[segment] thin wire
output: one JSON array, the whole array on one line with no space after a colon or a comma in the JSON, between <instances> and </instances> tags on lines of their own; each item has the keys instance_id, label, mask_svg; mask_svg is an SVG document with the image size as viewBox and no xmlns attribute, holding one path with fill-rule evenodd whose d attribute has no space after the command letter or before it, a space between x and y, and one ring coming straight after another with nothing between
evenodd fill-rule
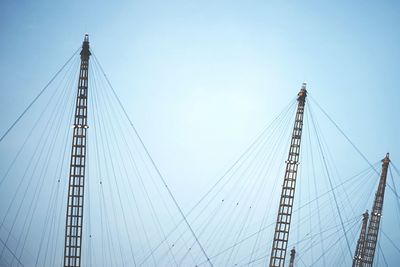
<instances>
[{"instance_id":1,"label":"thin wire","mask_svg":"<svg viewBox=\"0 0 400 267\"><path fill-rule=\"evenodd\" d=\"M136 260L133 251L132 245L131 238L129 234L124 208L122 204L121 195L116 176L116 167L112 157L110 158L111 170L112 175L117 191L117 195L122 213L122 216L126 232L128 239L130 250L133 260L134 265L136 266ZM112 153L109 144L111 140L108 140L107 135L106 136L106 144L107 150L110 156L117 153ZM110 127L112 133L114 137L114 140L117 139L117 135L116 135L113 127ZM121 156L121 152L117 142L112 146L113 148L117 147L119 153ZM108 106L104 104L106 113L108 114L110 113L107 107ZM105 122L106 126L111 124L110 118L107 124L106 120ZM112 139L111 136L110 139Z\"/></svg>"},{"instance_id":2,"label":"thin wire","mask_svg":"<svg viewBox=\"0 0 400 267\"><path fill-rule=\"evenodd\" d=\"M228 257L228 259L226 263L226 266L228 266L230 261L232 258L233 254L234 254L234 255L233 259L235 259L238 250L239 250L239 246L236 250L236 246L239 245L237 242L241 236L242 233L246 223L249 217L249 213L251 212L251 205L248 209L248 211L244 219L243 218L244 222L242 223L242 227L241 227L239 232L236 237L235 241L235 245L232 248L230 253ZM236 252L235 254L233 253L235 252Z\"/></svg>"},{"instance_id":3,"label":"thin wire","mask_svg":"<svg viewBox=\"0 0 400 267\"><path fill-rule=\"evenodd\" d=\"M390 242L396 250L400 253L400 247L398 247L392 239L382 230L381 231L381 232Z\"/></svg>"},{"instance_id":4,"label":"thin wire","mask_svg":"<svg viewBox=\"0 0 400 267\"><path fill-rule=\"evenodd\" d=\"M143 141L135 128L133 123L127 113L121 101L110 82L103 69L96 56L92 50L92 53L99 67L115 97L123 112L139 140L146 154L150 160L152 165L155 169L159 177L173 201L180 214L184 220L188 228L192 234L198 245L209 263L209 265L213 267L213 265L208 256L205 250L198 239L194 231L190 225L187 219L174 196L168 186L165 180L160 171L155 163Z\"/></svg>"},{"instance_id":5,"label":"thin wire","mask_svg":"<svg viewBox=\"0 0 400 267\"><path fill-rule=\"evenodd\" d=\"M341 238L340 236L336 242L335 242L330 246L328 248L317 260L310 265L310 267L317 263L321 258L322 257L332 249L343 237L342 235ZM357 220L353 225L353 226L350 227L348 231L349 231L354 228L354 227L358 225L358 224ZM346 232L345 230L344 235L346 238Z\"/></svg>"},{"instance_id":6,"label":"thin wire","mask_svg":"<svg viewBox=\"0 0 400 267\"><path fill-rule=\"evenodd\" d=\"M224 216L220 214L221 221L220 219L213 231L209 234L209 238L206 243L207 244L211 238L220 237L216 242L212 242L212 245L217 249L225 244L220 244L221 242L230 243L227 240L233 239L232 233L235 231L235 223L240 224L240 214L248 206L247 204L238 206L238 204L247 203L248 201L252 202L255 200L249 200L249 197L258 197L260 192L256 193L247 194L243 191L249 192L250 185L249 181L257 179L265 182L265 175L261 175L262 170L267 168L268 164L264 164L268 155L264 152L270 152L269 156L277 154L265 149L267 142L273 139L265 136L265 129L260 136L265 140L262 142L258 142L259 136L240 158L239 161L249 151L251 157L246 157L233 172L222 186L223 187L232 179L235 174L237 179L238 178L227 195L222 198L226 201L229 197L234 201L233 208L230 213L230 217L226 211ZM242 177L246 177L245 184L239 185L238 182L243 181ZM209 201L199 215L209 206L210 201ZM239 193L232 195L235 189L239 189ZM238 213L235 219L231 219L234 213ZM212 198L213 199L221 191L222 187ZM235 163L230 169L230 170L237 166L237 161ZM254 182L251 192L253 192L256 185ZM253 144L259 143L257 147L253 149ZM280 142L272 142L275 147ZM245 166L244 162L250 162L250 165ZM244 170L240 172L237 171L243 166ZM230 247L237 251L239 248ZM282 142L282 137L278 139ZM287 114L287 112L282 112L281 116L283 113ZM236 243L235 239L231 241ZM227 227L228 224L232 227ZM275 133L279 131L272 131ZM258 187L261 189L262 185ZM254 151L250 151L251 148ZM248 204L254 206L254 204ZM240 207L244 207L241 210ZM268 125L267 129L270 128ZM206 224L207 227L209 224ZM281 124L281 120L279 124Z\"/></svg>"},{"instance_id":7,"label":"thin wire","mask_svg":"<svg viewBox=\"0 0 400 267\"><path fill-rule=\"evenodd\" d=\"M222 188L216 193L214 195L205 205L205 207L199 214L199 215L194 218L193 221L197 221L197 220L211 202L233 176L236 172L235 168L238 164L237 170L241 167L244 161L248 160L249 154L256 144L260 142L268 129L275 127L275 122L279 120L282 116L285 117L290 109L291 109L296 102L294 99L277 117L258 134L240 155L236 160L211 187L196 203L189 211L186 215L187 216L193 213L193 212L206 198L221 182L223 180L232 172L234 173L229 176L227 181L221 186ZM166 240L164 239L153 249L149 255L147 255L145 259L141 264L149 258ZM167 236L168 237L179 227L177 226L169 232ZM181 220L178 225L184 221Z\"/></svg>"},{"instance_id":8,"label":"thin wire","mask_svg":"<svg viewBox=\"0 0 400 267\"><path fill-rule=\"evenodd\" d=\"M62 123L62 119L65 115L66 109L63 109L63 105L61 105L65 97L68 100L64 102L69 103L68 99L70 99L72 95L71 92L68 96L68 90L63 90L67 93L63 93L56 104L57 109L50 114L54 114L53 119L49 119L53 122L52 130L55 126L56 129L54 130L55 134L51 143L49 147L49 150L47 155L47 159L45 160L39 177L43 177L41 186L38 193L36 189L33 199L39 200L40 193L42 189L44 178L47 173L48 168L51 155L55 147L55 143L61 128ZM29 235L35 212L38 206L38 202L36 201L32 201L30 207L34 202L35 202L31 216L28 226L21 253L23 252L28 235ZM72 78L73 74L67 82L67 88L69 84L72 85ZM41 243L43 240L45 231L47 227L43 230L42 238ZM59 116L59 122L54 124L54 122ZM51 217L46 215L46 221ZM33 172L30 179L34 178L34 174ZM25 219L26 220L28 218L29 212ZM40 251L41 244L39 247L39 255ZM54 201L50 201L50 205ZM29 210L30 213L31 206ZM64 155L63 158L64 160ZM24 224L25 226L25 221Z\"/></svg>"},{"instance_id":9,"label":"thin wire","mask_svg":"<svg viewBox=\"0 0 400 267\"><path fill-rule=\"evenodd\" d=\"M27 234L26 238L30 231L32 221L36 212L37 208L40 206L38 202L44 185L46 180L45 179L48 169L52 154L55 148L55 144L61 128L63 116L68 109L63 108L63 105L56 105L57 109L54 113L52 123L49 128L54 130L50 131L54 133L53 138L48 144L48 149L44 155L43 162L43 166L40 172L39 177L40 177L39 182L36 186L33 197L33 200L37 200L30 202L35 204L31 213L31 220L28 227ZM55 188L56 183L53 183L51 189L50 201L49 202L46 211L44 226L42 231L36 262L35 266L37 266L39 261L40 256L48 227L48 223L50 218L49 214L52 207L54 201L52 201L53 191ZM59 103L64 102L64 98L68 99L68 94L63 94L62 98L59 99ZM45 258L42 264L45 264L47 254L45 254ZM39 163L42 153L41 153L38 159ZM32 178L35 173L36 172L32 172ZM46 139L50 141L50 136ZM58 121L55 120L59 117ZM73 78L71 75L71 81Z\"/></svg>"},{"instance_id":10,"label":"thin wire","mask_svg":"<svg viewBox=\"0 0 400 267\"><path fill-rule=\"evenodd\" d=\"M152 213L155 219L153 220L158 227L164 238L166 238L165 233L155 211L154 206L148 193L143 183L143 180L139 173L137 173L138 177L139 177L141 182L142 182L143 188L149 202ZM116 142L112 147L116 147L118 153L113 153L121 157L120 163L121 162L123 167L126 179L128 177L128 173L123 158L122 151L118 142ZM103 105L105 108L105 114L111 116L112 116L111 112L113 111L113 104L106 101ZM114 138L110 139L118 140L117 136L114 130L115 127L121 128L120 124L118 119L117 121L117 126L111 126L110 128ZM121 135L125 142L129 152L130 158L134 162L132 154L125 139L124 135L124 131L121 129ZM108 118L108 122L106 122L106 125L112 125L112 120L107 115L103 117ZM106 99L106 100L110 99L110 95L103 95L102 99ZM122 201L120 198L120 203L123 214L125 214L123 204L122 206ZM114 181L117 187L117 191L119 192L118 186L114 176ZM122 173L121 169L121 165L118 164L118 170ZM143 227L143 231L146 236L147 241L148 240L146 231ZM175 262L174 255L171 252L171 256ZM129 184L130 188L132 188L129 179L127 179ZM133 190L131 190L133 198L135 199ZM96 72L98 67L95 63L94 68L95 66ZM136 164L134 163L133 165L136 171ZM139 215L140 221L142 222L141 216ZM168 254L172 251L169 249ZM127 239L130 239L129 234ZM113 163L111 160L111 166ZM135 200L135 206L137 205ZM128 232L127 227L126 225L126 229ZM139 214L139 209L137 213ZM123 115L120 116L124 117ZM171 263L168 264L171 265ZM108 88L103 88L106 89Z\"/></svg>"},{"instance_id":11,"label":"thin wire","mask_svg":"<svg viewBox=\"0 0 400 267\"><path fill-rule=\"evenodd\" d=\"M393 186L397 193L397 191L395 183L393 176L392 169L391 171L391 166L389 166L389 171L390 175L393 185ZM400 203L399 198L396 198L396 202L398 211L398 214L396 215L400 216Z\"/></svg>"},{"instance_id":12,"label":"thin wire","mask_svg":"<svg viewBox=\"0 0 400 267\"><path fill-rule=\"evenodd\" d=\"M102 155L105 163L107 160L107 155L112 155L110 151L109 144L108 136L107 127L105 120L99 120L99 118L105 118L104 113L98 116L98 126L100 139L101 147L103 152ZM111 208L112 208L111 212L113 215L110 219L114 220L114 225L118 225L117 220L118 216L117 215L116 202L112 193L111 189L111 181L107 180L110 184L107 184L106 189L108 189L109 194L110 198ZM116 235L116 243L117 243L121 261L124 266L124 254L122 250L121 240L121 236L120 227L115 227ZM109 168L105 168L105 174L107 178L111 177L110 172L111 172ZM106 154L107 150L110 154ZM100 108L99 111L103 111Z\"/></svg>"},{"instance_id":13,"label":"thin wire","mask_svg":"<svg viewBox=\"0 0 400 267\"><path fill-rule=\"evenodd\" d=\"M110 236L110 225L106 202L105 200L103 186L103 177L102 166L103 166L100 162L101 158L100 153L100 148L104 149L104 145L102 142L102 147L99 143L102 138L101 131L94 130L94 135L96 155L96 160L98 173L99 185L99 196L101 225L102 241L101 248L103 259L103 263L107 264L108 258L110 263L109 265L113 265L112 259L116 258L116 254L113 240ZM93 106L93 124L95 129L101 129L102 123L100 120L102 114L97 114L96 112L100 103L98 105L97 95L93 89L93 97L89 98L92 102ZM97 89L96 79L93 79L93 87ZM94 73L95 68L91 68L92 72ZM108 255L103 251L108 250ZM97 115L100 115L98 120ZM103 223L103 216L104 218L104 226ZM105 241L107 244L103 245ZM102 210L104 206L104 211Z\"/></svg>"},{"instance_id":14,"label":"thin wire","mask_svg":"<svg viewBox=\"0 0 400 267\"><path fill-rule=\"evenodd\" d=\"M24 266L20 260L18 258L13 252L1 238L0 237L0 241L4 246L11 254L18 262L20 265Z\"/></svg>"},{"instance_id":15,"label":"thin wire","mask_svg":"<svg viewBox=\"0 0 400 267\"><path fill-rule=\"evenodd\" d=\"M30 103L25 109L13 123L0 138L0 142L2 142L2 141L14 127L26 113L31 107L46 90L49 86L55 79L58 75L68 64L74 57L80 49L80 46L67 61L55 74L50 80L39 93Z\"/></svg>"},{"instance_id":16,"label":"thin wire","mask_svg":"<svg viewBox=\"0 0 400 267\"><path fill-rule=\"evenodd\" d=\"M323 161L329 182L332 192L336 207L344 234L350 257L352 254L348 238L345 230L342 216L340 210L337 200L335 192L333 189L334 188L332 182L330 174L328 170L328 168L324 153L323 152L320 139L318 134L317 131L314 119L312 114L311 107L309 107L310 111L310 115L318 143L320 152L322 156ZM372 168L373 168L372 164L369 163Z\"/></svg>"},{"instance_id":17,"label":"thin wire","mask_svg":"<svg viewBox=\"0 0 400 267\"><path fill-rule=\"evenodd\" d=\"M6 215L3 219L0 227L2 227L8 214L8 213L17 197L17 194L25 178L32 163L36 154L40 147L39 157L35 163L33 169L31 173L31 179L29 179L28 184L25 189L23 195L23 197L21 201L18 206L16 215L15 216L13 221L11 230L10 233L12 231L16 223L17 219L20 214L21 208L24 202L31 183L34 179L32 179L33 176L36 171L37 168L42 154L46 147L44 143L41 147L40 144L41 146L42 141L43 143L52 136L50 131L48 131L47 136L43 135L42 135L34 150L34 155L30 158L28 166L25 170L23 176L23 177L19 184L17 189L14 194L12 201L7 210ZM57 114L59 109L56 104L56 106L51 114L53 114L49 119L49 121L52 121L52 118L57 116L55 114ZM9 234L5 242L7 243L10 236ZM1 253L2 256L4 250L4 248ZM38 185L36 185L35 193Z\"/></svg>"},{"instance_id":18,"label":"thin wire","mask_svg":"<svg viewBox=\"0 0 400 267\"><path fill-rule=\"evenodd\" d=\"M309 141L311 159L312 173L314 184L314 190L316 195L318 191L317 185L316 174L314 162L314 156L312 152L313 150L311 139L311 133L309 123L307 123L307 129ZM324 252L325 248L324 240L322 232L321 222L320 205L317 196L316 201L317 212L318 220L318 224L320 233L320 237L322 252L323 250ZM323 262L323 266L326 266L326 260L324 256L323 256L322 260ZM310 112L307 112L308 116L306 117L309 117Z\"/></svg>"},{"instance_id":19,"label":"thin wire","mask_svg":"<svg viewBox=\"0 0 400 267\"><path fill-rule=\"evenodd\" d=\"M123 165L129 188L130 189L134 204L137 214L140 214L138 203L137 199L133 190L133 185L132 187L131 179L128 179L128 176L127 171L125 165ZM131 162L131 163L135 170L138 177L139 177L140 181L144 181L140 174L138 169L137 168L135 160L130 149L128 149L129 158ZM143 220L142 216L137 216L139 219L141 228L146 240L148 246L151 251L150 243L147 232L145 229ZM125 146L129 148L129 145L126 138L125 137L123 129L121 127L120 123L118 123L118 126L121 132L121 136ZM155 261L154 257L152 257L154 265L156 265L156 261ZM135 221L135 227L138 232L140 232L139 231ZM151 202L146 190L144 189L147 195L150 202ZM143 249L143 246L140 247ZM116 121L119 122L119 120Z\"/></svg>"},{"instance_id":20,"label":"thin wire","mask_svg":"<svg viewBox=\"0 0 400 267\"><path fill-rule=\"evenodd\" d=\"M379 261L379 251L381 252L380 255L381 253L384 262L387 267L388 265L388 264L385 256L382 249L380 243L382 242L380 242L382 234L381 235L382 229L382 227L379 228L379 233L377 242L378 246L378 258L376 262L378 263Z\"/></svg>"},{"instance_id":21,"label":"thin wire","mask_svg":"<svg viewBox=\"0 0 400 267\"><path fill-rule=\"evenodd\" d=\"M213 258L214 258L230 250L232 247L233 246L237 245L238 244L233 244L233 245L223 250L212 256L210 257ZM248 265L255 262L263 259L269 256L271 254L266 254L268 255L265 255L256 259L249 261L245 264L240 266ZM356 223L353 225L357 225L358 220L357 220L359 216L357 216L345 222L345 223L349 225L352 223ZM257 234L259 232L257 232L239 241L238 243L241 243L247 239L248 239ZM296 243L290 244L292 245L296 245L303 242L307 241L310 238L308 237L305 238ZM323 232L327 232L335 228L336 228L336 224L335 226L323 230ZM271 226L275 225L275 222L272 223L260 231L262 231ZM334 235L340 230L336 230L336 231L330 234L330 236ZM205 264L207 262L203 262L198 266ZM320 234L318 233L314 234L316 235Z\"/></svg>"},{"instance_id":22,"label":"thin wire","mask_svg":"<svg viewBox=\"0 0 400 267\"><path fill-rule=\"evenodd\" d=\"M374 170L379 176L379 172L374 167L364 154L361 151L351 140L338 125L329 115L318 103L317 101L310 96L310 98L328 119L337 129L345 138L358 153L370 166L370 167L374 169Z\"/></svg>"},{"instance_id":23,"label":"thin wire","mask_svg":"<svg viewBox=\"0 0 400 267\"><path fill-rule=\"evenodd\" d=\"M400 199L400 197L397 192L396 187L395 189L395 186L393 190L392 187L388 185L389 187L397 198ZM392 165L394 169L398 176L399 175L400 177L400 172L398 168L394 165L393 161L391 159L391 165Z\"/></svg>"}]
</instances>

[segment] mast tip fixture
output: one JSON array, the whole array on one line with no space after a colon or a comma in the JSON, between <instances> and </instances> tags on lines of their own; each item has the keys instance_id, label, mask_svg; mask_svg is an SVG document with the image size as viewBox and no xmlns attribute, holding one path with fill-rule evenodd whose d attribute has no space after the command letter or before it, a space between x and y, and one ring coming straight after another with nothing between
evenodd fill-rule
<instances>
[{"instance_id":1,"label":"mast tip fixture","mask_svg":"<svg viewBox=\"0 0 400 267\"><path fill-rule=\"evenodd\" d=\"M304 100L307 95L306 85L305 81L303 84L302 82L302 86L300 92L298 94L298 100L300 100L300 99Z\"/></svg>"},{"instance_id":2,"label":"mast tip fixture","mask_svg":"<svg viewBox=\"0 0 400 267\"><path fill-rule=\"evenodd\" d=\"M363 218L366 220L368 220L369 214L368 210L366 210L364 214L363 212Z\"/></svg>"},{"instance_id":3,"label":"mast tip fixture","mask_svg":"<svg viewBox=\"0 0 400 267\"><path fill-rule=\"evenodd\" d=\"M81 55L81 59L84 60L89 60L89 56L91 55L89 45L89 35L86 33L84 37L84 40L82 46L82 50L80 54Z\"/></svg>"},{"instance_id":4,"label":"mast tip fixture","mask_svg":"<svg viewBox=\"0 0 400 267\"><path fill-rule=\"evenodd\" d=\"M386 155L384 159L383 158L382 162L390 162L389 155L391 154L387 153L386 154Z\"/></svg>"}]
</instances>

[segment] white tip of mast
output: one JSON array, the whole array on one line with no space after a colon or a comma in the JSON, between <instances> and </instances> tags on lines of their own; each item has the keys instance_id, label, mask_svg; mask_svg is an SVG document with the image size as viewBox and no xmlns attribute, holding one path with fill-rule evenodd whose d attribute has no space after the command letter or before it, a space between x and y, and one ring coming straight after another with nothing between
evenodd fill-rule
<instances>
[{"instance_id":1,"label":"white tip of mast","mask_svg":"<svg viewBox=\"0 0 400 267\"><path fill-rule=\"evenodd\" d=\"M385 163L386 162L390 162L390 157L389 159L390 154L388 153L386 153L386 155L384 159L381 161Z\"/></svg>"}]
</instances>

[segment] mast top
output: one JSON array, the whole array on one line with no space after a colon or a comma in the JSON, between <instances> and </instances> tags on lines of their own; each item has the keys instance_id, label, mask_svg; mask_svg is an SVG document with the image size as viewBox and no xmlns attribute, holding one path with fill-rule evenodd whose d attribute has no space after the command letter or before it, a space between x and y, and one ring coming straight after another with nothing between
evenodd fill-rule
<instances>
[{"instance_id":1,"label":"mast top","mask_svg":"<svg viewBox=\"0 0 400 267\"><path fill-rule=\"evenodd\" d=\"M89 50L89 35L87 34L85 34L84 39L82 46L82 50L80 54L81 55L81 59L84 60L89 60L89 57L91 54Z\"/></svg>"},{"instance_id":2,"label":"mast top","mask_svg":"<svg viewBox=\"0 0 400 267\"><path fill-rule=\"evenodd\" d=\"M387 165L390 161L389 157L389 153L386 153L386 155L384 159L382 160L383 164L387 163Z\"/></svg>"},{"instance_id":3,"label":"mast top","mask_svg":"<svg viewBox=\"0 0 400 267\"><path fill-rule=\"evenodd\" d=\"M367 209L364 214L363 212L363 218L364 220L368 220L369 214L368 210Z\"/></svg>"},{"instance_id":4,"label":"mast top","mask_svg":"<svg viewBox=\"0 0 400 267\"><path fill-rule=\"evenodd\" d=\"M299 91L297 100L299 100L300 102L300 100L304 101L306 96L307 96L306 83L302 83L302 86L300 92Z\"/></svg>"}]
</instances>

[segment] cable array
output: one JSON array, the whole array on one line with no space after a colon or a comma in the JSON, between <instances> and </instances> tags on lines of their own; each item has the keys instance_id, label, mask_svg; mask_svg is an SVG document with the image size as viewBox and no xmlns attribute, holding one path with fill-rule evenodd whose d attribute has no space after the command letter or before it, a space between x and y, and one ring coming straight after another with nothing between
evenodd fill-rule
<instances>
[{"instance_id":1,"label":"cable array","mask_svg":"<svg viewBox=\"0 0 400 267\"><path fill-rule=\"evenodd\" d=\"M89 69L89 85L87 181L85 196L82 261L87 266L266 266L269 260L281 184L296 106L296 99L291 100L274 119L257 134L207 190L201 194L194 206L187 211L183 210L143 141L133 123L137 114L130 115L95 56ZM2 198L0 209L0 266L62 266L62 260L69 157L79 60L76 51L0 138L1 167L0 172L0 194ZM372 164L350 138L317 102L312 98L306 109L297 190L288 249L295 246L297 251L296 262L299 266L350 266L363 212L370 207L379 178L379 161ZM393 163L389 170L388 186L391 190L386 199L377 259L378 264L386 265L389 253L399 256L399 233L393 231L393 225L400 226L400 198L397 192L400 171ZM396 212L386 212L387 207L396 207Z\"/></svg>"}]
</instances>

